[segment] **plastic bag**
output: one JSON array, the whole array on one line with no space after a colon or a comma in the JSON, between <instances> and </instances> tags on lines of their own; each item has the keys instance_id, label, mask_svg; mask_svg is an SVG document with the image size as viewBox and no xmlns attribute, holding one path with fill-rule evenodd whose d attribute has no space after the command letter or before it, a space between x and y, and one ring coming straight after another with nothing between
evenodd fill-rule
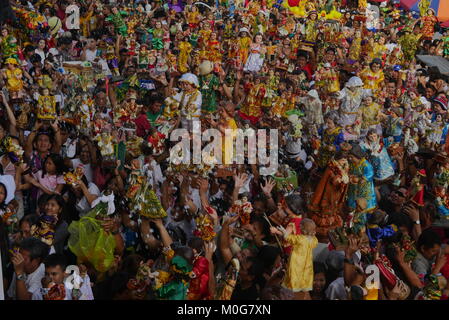
<instances>
[{"instance_id":1,"label":"plastic bag","mask_svg":"<svg viewBox=\"0 0 449 320\"><path fill-rule=\"evenodd\" d=\"M98 206L90 212L90 213L79 220L71 223L68 230L70 234L68 245L70 249L78 258L78 263L89 262L93 265L96 270L100 272L104 272L111 268L114 262L114 252L116 244L115 241L114 236L105 232L101 225L101 221L95 218Z\"/></svg>"}]
</instances>

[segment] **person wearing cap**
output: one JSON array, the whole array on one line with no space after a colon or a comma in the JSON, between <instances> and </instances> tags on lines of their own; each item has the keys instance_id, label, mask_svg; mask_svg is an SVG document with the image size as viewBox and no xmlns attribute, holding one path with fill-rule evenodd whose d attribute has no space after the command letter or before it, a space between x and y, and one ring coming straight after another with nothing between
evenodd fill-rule
<instances>
[{"instance_id":1,"label":"person wearing cap","mask_svg":"<svg viewBox=\"0 0 449 320\"><path fill-rule=\"evenodd\" d=\"M364 89L371 89L375 93L379 91L382 88L385 77L381 67L383 62L378 58L372 60L369 66L362 71L359 76L362 80L364 84Z\"/></svg>"},{"instance_id":2,"label":"person wearing cap","mask_svg":"<svg viewBox=\"0 0 449 320\"><path fill-rule=\"evenodd\" d=\"M373 180L374 176L374 171L373 166L365 159L366 155L361 146L359 145L353 145L349 153L348 158L350 165L349 176L349 183L347 200L347 204L351 211L356 209L357 205L357 199L362 198L366 199L366 211L368 212L375 209L377 205L376 194L374 188L374 184Z\"/></svg>"},{"instance_id":3,"label":"person wearing cap","mask_svg":"<svg viewBox=\"0 0 449 320\"><path fill-rule=\"evenodd\" d=\"M22 70L18 66L18 61L13 58L9 58L5 61L7 68L2 73L3 78L6 80L6 87L8 90L10 95L10 99L14 99L19 98L20 93L23 89L24 85L22 78L23 76Z\"/></svg>"},{"instance_id":4,"label":"person wearing cap","mask_svg":"<svg viewBox=\"0 0 449 320\"><path fill-rule=\"evenodd\" d=\"M192 130L193 126L193 121L199 121L201 116L202 96L201 92L199 90L199 84L197 76L191 73L186 73L178 80L181 91L171 97L179 103L179 108L181 115L181 123L183 128L188 130Z\"/></svg>"}]
</instances>

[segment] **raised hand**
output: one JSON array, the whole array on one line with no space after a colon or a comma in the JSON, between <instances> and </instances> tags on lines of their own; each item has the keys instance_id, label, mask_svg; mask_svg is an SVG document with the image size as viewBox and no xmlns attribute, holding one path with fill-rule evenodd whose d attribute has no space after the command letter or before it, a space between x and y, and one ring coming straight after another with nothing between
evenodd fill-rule
<instances>
[{"instance_id":1,"label":"raised hand","mask_svg":"<svg viewBox=\"0 0 449 320\"><path fill-rule=\"evenodd\" d=\"M272 190L276 184L276 183L273 178L269 178L266 182L265 185L260 184L261 188L263 192L266 196L270 196Z\"/></svg>"},{"instance_id":2,"label":"raised hand","mask_svg":"<svg viewBox=\"0 0 449 320\"><path fill-rule=\"evenodd\" d=\"M212 257L217 247L215 243L211 241L212 242L206 242L204 245L204 250L206 259L211 260L212 260Z\"/></svg>"},{"instance_id":3,"label":"raised hand","mask_svg":"<svg viewBox=\"0 0 449 320\"><path fill-rule=\"evenodd\" d=\"M245 173L241 174L239 174L235 176L234 177L235 184L235 188L239 188L239 189L244 186L246 179L247 181L248 175Z\"/></svg>"}]
</instances>

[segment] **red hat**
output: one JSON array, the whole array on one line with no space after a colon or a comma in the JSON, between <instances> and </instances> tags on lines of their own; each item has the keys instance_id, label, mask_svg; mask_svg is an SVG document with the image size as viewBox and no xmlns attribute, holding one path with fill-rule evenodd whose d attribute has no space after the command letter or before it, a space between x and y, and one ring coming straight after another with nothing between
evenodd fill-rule
<instances>
[{"instance_id":1,"label":"red hat","mask_svg":"<svg viewBox=\"0 0 449 320\"><path fill-rule=\"evenodd\" d=\"M422 169L418 171L418 174L424 177L426 177L426 173L425 169Z\"/></svg>"},{"instance_id":2,"label":"red hat","mask_svg":"<svg viewBox=\"0 0 449 320\"><path fill-rule=\"evenodd\" d=\"M448 100L446 96L442 95L439 96L433 100L434 102L439 104L444 110L447 110L448 106Z\"/></svg>"}]
</instances>

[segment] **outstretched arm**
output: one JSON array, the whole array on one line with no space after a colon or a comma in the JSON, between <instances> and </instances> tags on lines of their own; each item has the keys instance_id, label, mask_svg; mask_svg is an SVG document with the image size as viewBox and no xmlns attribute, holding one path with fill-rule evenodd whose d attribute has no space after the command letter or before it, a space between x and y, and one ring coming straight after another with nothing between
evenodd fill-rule
<instances>
[{"instance_id":1,"label":"outstretched arm","mask_svg":"<svg viewBox=\"0 0 449 320\"><path fill-rule=\"evenodd\" d=\"M173 242L172 238L171 238L163 224L162 219L158 218L160 219L151 219L152 222L154 222L159 231L162 241L164 247L170 247Z\"/></svg>"},{"instance_id":2,"label":"outstretched arm","mask_svg":"<svg viewBox=\"0 0 449 320\"><path fill-rule=\"evenodd\" d=\"M223 223L219 241L219 248L225 265L227 265L231 260L233 256L232 252L230 248L230 241L229 228L230 224L234 223L235 222L239 219L238 215L235 216L230 218Z\"/></svg>"}]
</instances>

